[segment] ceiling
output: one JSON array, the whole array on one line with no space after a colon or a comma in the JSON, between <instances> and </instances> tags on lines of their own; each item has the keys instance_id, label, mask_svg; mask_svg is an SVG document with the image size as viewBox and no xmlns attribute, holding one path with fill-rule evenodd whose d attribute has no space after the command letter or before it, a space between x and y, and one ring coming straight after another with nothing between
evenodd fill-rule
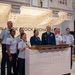
<instances>
[{"instance_id":1,"label":"ceiling","mask_svg":"<svg viewBox=\"0 0 75 75\"><path fill-rule=\"evenodd\" d=\"M26 5L26 6L29 6L29 4L27 4L27 3L25 4L25 3L20 3L20 0L17 0L17 2L15 2L15 0L0 0L0 2L3 2L3 3L10 3L12 5L12 7L13 8L12 11L14 11L14 12L20 12L20 10L19 9L21 5ZM74 9L74 19L75 19L75 0L72 0L73 1L73 9ZM12 2L13 1L13 2ZM19 1L19 2L18 2Z\"/></svg>"}]
</instances>

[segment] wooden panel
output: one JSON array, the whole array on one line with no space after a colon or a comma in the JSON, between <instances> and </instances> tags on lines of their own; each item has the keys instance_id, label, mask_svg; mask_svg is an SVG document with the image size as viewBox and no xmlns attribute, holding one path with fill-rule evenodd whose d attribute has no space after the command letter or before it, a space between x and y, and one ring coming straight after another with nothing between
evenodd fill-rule
<instances>
[{"instance_id":1,"label":"wooden panel","mask_svg":"<svg viewBox=\"0 0 75 75\"><path fill-rule=\"evenodd\" d=\"M72 60L75 61L75 54L72 55Z\"/></svg>"},{"instance_id":2,"label":"wooden panel","mask_svg":"<svg viewBox=\"0 0 75 75\"><path fill-rule=\"evenodd\" d=\"M65 75L72 75L69 73L67 74L62 74Z\"/></svg>"},{"instance_id":3,"label":"wooden panel","mask_svg":"<svg viewBox=\"0 0 75 75\"><path fill-rule=\"evenodd\" d=\"M63 44L61 45L41 45L37 46L35 45L30 47L31 50L35 50L36 49L40 50L43 49L43 50L52 49L65 48L69 47L68 44Z\"/></svg>"}]
</instances>

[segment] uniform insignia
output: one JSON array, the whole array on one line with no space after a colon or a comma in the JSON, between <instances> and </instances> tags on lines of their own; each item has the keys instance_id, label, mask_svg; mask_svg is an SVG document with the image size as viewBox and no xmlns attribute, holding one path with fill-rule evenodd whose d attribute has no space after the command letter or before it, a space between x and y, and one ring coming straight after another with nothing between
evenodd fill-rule
<instances>
[{"instance_id":1,"label":"uniform insignia","mask_svg":"<svg viewBox=\"0 0 75 75\"><path fill-rule=\"evenodd\" d=\"M53 34L50 35L53 36Z\"/></svg>"},{"instance_id":2,"label":"uniform insignia","mask_svg":"<svg viewBox=\"0 0 75 75\"><path fill-rule=\"evenodd\" d=\"M22 39L19 40L22 41Z\"/></svg>"},{"instance_id":3,"label":"uniform insignia","mask_svg":"<svg viewBox=\"0 0 75 75\"><path fill-rule=\"evenodd\" d=\"M37 39L34 40L37 41Z\"/></svg>"},{"instance_id":4,"label":"uniform insignia","mask_svg":"<svg viewBox=\"0 0 75 75\"><path fill-rule=\"evenodd\" d=\"M57 34L56 37L57 38L58 38Z\"/></svg>"},{"instance_id":5,"label":"uniform insignia","mask_svg":"<svg viewBox=\"0 0 75 75\"><path fill-rule=\"evenodd\" d=\"M10 35L7 37L10 38Z\"/></svg>"},{"instance_id":6,"label":"uniform insignia","mask_svg":"<svg viewBox=\"0 0 75 75\"><path fill-rule=\"evenodd\" d=\"M46 35L45 36L46 38Z\"/></svg>"},{"instance_id":7,"label":"uniform insignia","mask_svg":"<svg viewBox=\"0 0 75 75\"><path fill-rule=\"evenodd\" d=\"M3 29L1 30L3 31L7 29L5 28Z\"/></svg>"}]
</instances>

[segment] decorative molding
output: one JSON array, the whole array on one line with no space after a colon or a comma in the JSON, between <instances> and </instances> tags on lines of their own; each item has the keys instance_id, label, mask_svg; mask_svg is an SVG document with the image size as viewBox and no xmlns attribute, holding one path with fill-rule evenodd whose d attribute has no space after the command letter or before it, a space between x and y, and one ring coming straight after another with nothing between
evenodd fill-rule
<instances>
[{"instance_id":1,"label":"decorative molding","mask_svg":"<svg viewBox=\"0 0 75 75\"><path fill-rule=\"evenodd\" d=\"M67 15L67 19L70 19L70 21L73 17L73 13L68 12Z\"/></svg>"},{"instance_id":2,"label":"decorative molding","mask_svg":"<svg viewBox=\"0 0 75 75\"><path fill-rule=\"evenodd\" d=\"M73 13L74 11L70 9L69 10L65 9L58 8L52 7L50 7L50 9L60 11L71 12Z\"/></svg>"},{"instance_id":3,"label":"decorative molding","mask_svg":"<svg viewBox=\"0 0 75 75\"><path fill-rule=\"evenodd\" d=\"M0 3L4 3L11 4L12 8L12 12L20 12L20 9L21 5L29 6L31 5L23 2L11 1L4 0L0 0Z\"/></svg>"},{"instance_id":4,"label":"decorative molding","mask_svg":"<svg viewBox=\"0 0 75 75\"><path fill-rule=\"evenodd\" d=\"M63 5L67 5L67 0L59 0L58 3L59 4Z\"/></svg>"},{"instance_id":5,"label":"decorative molding","mask_svg":"<svg viewBox=\"0 0 75 75\"><path fill-rule=\"evenodd\" d=\"M53 0L50 0L50 2L53 2Z\"/></svg>"},{"instance_id":6,"label":"decorative molding","mask_svg":"<svg viewBox=\"0 0 75 75\"><path fill-rule=\"evenodd\" d=\"M75 10L75 2L72 2L73 9Z\"/></svg>"},{"instance_id":7,"label":"decorative molding","mask_svg":"<svg viewBox=\"0 0 75 75\"><path fill-rule=\"evenodd\" d=\"M40 5L42 9L43 3L43 2L44 1L40 0Z\"/></svg>"},{"instance_id":8,"label":"decorative molding","mask_svg":"<svg viewBox=\"0 0 75 75\"><path fill-rule=\"evenodd\" d=\"M58 17L59 15L58 16L59 11L53 10L53 17Z\"/></svg>"}]
</instances>

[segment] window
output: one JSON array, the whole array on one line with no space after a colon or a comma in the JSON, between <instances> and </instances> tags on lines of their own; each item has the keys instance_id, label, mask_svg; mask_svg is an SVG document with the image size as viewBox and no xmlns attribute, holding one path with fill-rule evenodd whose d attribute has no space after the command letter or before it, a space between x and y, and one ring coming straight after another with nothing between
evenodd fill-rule
<instances>
[{"instance_id":1,"label":"window","mask_svg":"<svg viewBox=\"0 0 75 75\"><path fill-rule=\"evenodd\" d=\"M58 3L59 4L63 5L67 5L67 0L59 0Z\"/></svg>"}]
</instances>

